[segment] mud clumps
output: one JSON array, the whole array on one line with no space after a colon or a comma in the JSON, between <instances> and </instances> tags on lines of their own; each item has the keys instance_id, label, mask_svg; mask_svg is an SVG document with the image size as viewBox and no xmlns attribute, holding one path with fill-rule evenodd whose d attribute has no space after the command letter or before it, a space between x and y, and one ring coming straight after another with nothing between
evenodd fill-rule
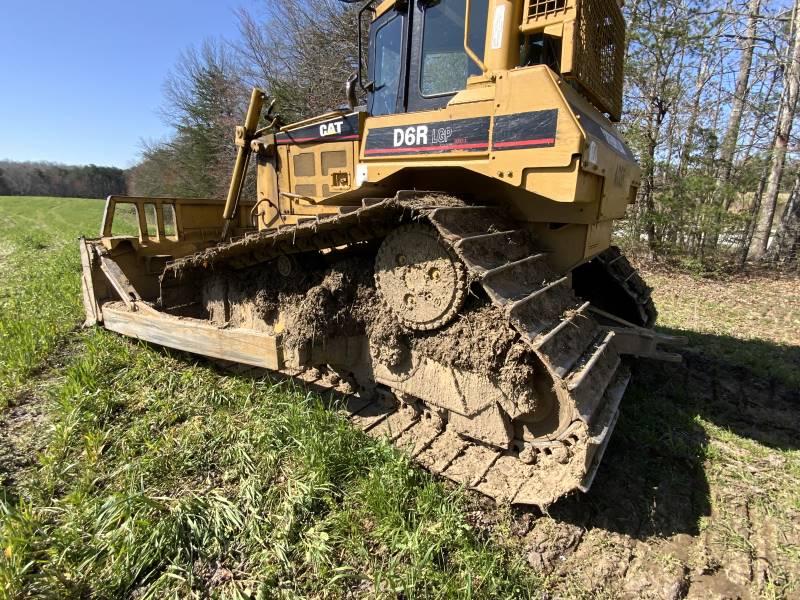
<instances>
[{"instance_id":1,"label":"mud clumps","mask_svg":"<svg viewBox=\"0 0 800 600\"><path fill-rule=\"evenodd\" d=\"M284 345L292 349L330 337L368 336L371 357L390 367L397 367L407 358L409 350L443 364L484 375L494 380L522 405L532 408L536 357L508 324L503 312L483 297L471 296L458 316L443 328L430 332L412 332L403 328L390 309L381 302L373 280L374 258L369 252L338 257L318 255L292 259L292 267L290 276L280 275L274 262L236 272L216 273L209 276L203 286L204 306L211 320L221 326L249 328L282 335Z\"/></svg>"},{"instance_id":2,"label":"mud clumps","mask_svg":"<svg viewBox=\"0 0 800 600\"><path fill-rule=\"evenodd\" d=\"M528 346L520 340L517 340L508 351L504 363L500 369L498 378L502 388L510 390L518 405L530 410L534 408L536 401L534 389L536 370L533 365L536 359Z\"/></svg>"},{"instance_id":3,"label":"mud clumps","mask_svg":"<svg viewBox=\"0 0 800 600\"><path fill-rule=\"evenodd\" d=\"M378 360L391 366L399 364L406 354L408 346L407 336L393 314L381 303L374 285L372 256L356 256L339 260L322 269L317 269L312 278L317 282L307 290L279 293L276 303L279 311L285 318L284 344L291 348L326 337L367 335L371 353Z\"/></svg>"},{"instance_id":4,"label":"mud clumps","mask_svg":"<svg viewBox=\"0 0 800 600\"><path fill-rule=\"evenodd\" d=\"M407 210L419 210L431 207L462 207L467 205L463 200L444 194L430 193L424 195L405 198L401 201L389 200L389 205L396 204Z\"/></svg>"},{"instance_id":5,"label":"mud clumps","mask_svg":"<svg viewBox=\"0 0 800 600\"><path fill-rule=\"evenodd\" d=\"M497 380L501 386L519 398L523 404L531 406L533 401L534 356L526 344L521 341L517 333L507 325L507 321L502 310L492 305L488 301L472 296L466 303L461 313L448 325L437 331L416 336L411 339L411 346L413 350L434 360L467 371L476 372Z\"/></svg>"},{"instance_id":6,"label":"mud clumps","mask_svg":"<svg viewBox=\"0 0 800 600\"><path fill-rule=\"evenodd\" d=\"M505 325L505 319L500 309L482 302L474 297L469 299L459 315L449 324L441 329L428 333L419 334L411 340L412 349L436 361L451 365L459 369L484 373L495 373L503 366L505 358L515 341L517 335Z\"/></svg>"},{"instance_id":7,"label":"mud clumps","mask_svg":"<svg viewBox=\"0 0 800 600\"><path fill-rule=\"evenodd\" d=\"M219 326L250 328L275 334L286 332L285 337L297 343L322 335L351 331L353 319L348 310L361 303L354 297L368 287L371 279L371 261L355 258L337 261L334 265L328 265L319 255L300 259L292 258L291 272L286 276L280 274L274 262L238 271L211 273L202 283L202 304L208 319Z\"/></svg>"},{"instance_id":8,"label":"mud clumps","mask_svg":"<svg viewBox=\"0 0 800 600\"><path fill-rule=\"evenodd\" d=\"M366 332L367 316L375 302L375 295L372 280L372 261L367 257L360 256L343 259L334 263L317 275L320 281L304 292L283 292L278 295L278 305L284 319L286 331L283 343L292 348L319 338L329 337L362 335Z\"/></svg>"},{"instance_id":9,"label":"mud clumps","mask_svg":"<svg viewBox=\"0 0 800 600\"><path fill-rule=\"evenodd\" d=\"M408 340L399 322L394 316L379 300L375 291L373 291L373 304L367 319L367 333L369 341L370 354L377 361L390 367L395 367L401 364L407 356Z\"/></svg>"}]
</instances>

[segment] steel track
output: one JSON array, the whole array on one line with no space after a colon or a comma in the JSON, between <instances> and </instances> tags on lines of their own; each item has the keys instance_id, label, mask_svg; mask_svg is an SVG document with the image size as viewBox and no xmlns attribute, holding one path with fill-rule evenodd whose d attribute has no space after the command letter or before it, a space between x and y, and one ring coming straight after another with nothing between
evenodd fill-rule
<instances>
[{"instance_id":1,"label":"steel track","mask_svg":"<svg viewBox=\"0 0 800 600\"><path fill-rule=\"evenodd\" d=\"M547 254L538 249L526 230L494 206L468 206L451 199L400 193L395 198L366 201L362 207L346 208L339 215L311 220L300 225L234 240L170 263L162 276L162 301L168 299L170 290L183 286L185 277L223 267L243 268L299 252L322 251L380 238L403 221L428 221L468 269L469 277L506 316L507 323L533 350L561 407L558 425L543 435L535 436L523 425L510 449L498 448L458 435L439 411L387 391L372 398L345 393L343 407L348 419L370 435L386 437L428 470L503 502L546 506L574 489L589 489L617 419L620 401L631 376L614 347L614 333L601 326L594 318L589 303L579 300L572 291L570 276L554 272L548 265ZM598 259L613 280L642 307L644 321L656 318L648 288L617 249L609 249ZM283 374L324 389L336 390L341 385L324 370L314 368L283 370Z\"/></svg>"}]
</instances>

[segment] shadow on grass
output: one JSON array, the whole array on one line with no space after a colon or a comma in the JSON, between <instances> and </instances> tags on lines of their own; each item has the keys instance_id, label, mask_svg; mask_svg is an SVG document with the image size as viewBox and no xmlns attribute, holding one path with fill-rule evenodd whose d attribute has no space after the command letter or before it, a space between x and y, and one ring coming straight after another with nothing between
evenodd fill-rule
<instances>
[{"instance_id":1,"label":"shadow on grass","mask_svg":"<svg viewBox=\"0 0 800 600\"><path fill-rule=\"evenodd\" d=\"M797 383L800 372L800 348L678 330L665 330L667 334L689 336L690 346L682 351L684 363L673 364L642 360L634 364L634 377L622 404L620 418L592 488L588 494L565 498L550 509L551 516L589 529L598 527L642 539L654 536L665 537L681 533L698 535L701 517L710 515L710 492L705 470L708 437L701 420L774 449L791 450L800 448L800 394Z\"/></svg>"}]
</instances>

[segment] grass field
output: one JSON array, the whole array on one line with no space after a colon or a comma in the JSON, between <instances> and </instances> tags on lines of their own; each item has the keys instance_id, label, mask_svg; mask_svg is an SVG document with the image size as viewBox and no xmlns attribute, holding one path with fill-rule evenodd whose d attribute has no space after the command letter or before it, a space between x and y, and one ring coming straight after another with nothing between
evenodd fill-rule
<instances>
[{"instance_id":1,"label":"grass field","mask_svg":"<svg viewBox=\"0 0 800 600\"><path fill-rule=\"evenodd\" d=\"M352 429L299 386L227 375L199 359L131 342L99 329L81 330L76 235L96 232L103 206L101 201L0 197L0 597L80 598L89 597L359 598L680 597L796 597L800 592L800 398L800 281L761 276L725 282L698 280L682 273L649 272L665 329L691 337L683 366L641 361L623 405L623 412L592 491L557 503L547 514L498 506L433 479L387 445Z\"/></svg>"}]
</instances>

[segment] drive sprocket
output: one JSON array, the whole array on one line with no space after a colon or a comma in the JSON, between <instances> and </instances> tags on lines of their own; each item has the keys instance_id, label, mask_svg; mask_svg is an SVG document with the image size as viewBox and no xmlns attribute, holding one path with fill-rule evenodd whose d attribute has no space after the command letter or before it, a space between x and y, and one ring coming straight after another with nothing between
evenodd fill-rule
<instances>
[{"instance_id":1,"label":"drive sprocket","mask_svg":"<svg viewBox=\"0 0 800 600\"><path fill-rule=\"evenodd\" d=\"M415 223L402 226L392 232L385 238L378 251L375 263L375 276L376 286L383 301L405 327L411 330L428 331L442 327L453 319L463 304L468 288L465 267L455 255L439 241L437 232L431 226Z\"/></svg>"}]
</instances>

